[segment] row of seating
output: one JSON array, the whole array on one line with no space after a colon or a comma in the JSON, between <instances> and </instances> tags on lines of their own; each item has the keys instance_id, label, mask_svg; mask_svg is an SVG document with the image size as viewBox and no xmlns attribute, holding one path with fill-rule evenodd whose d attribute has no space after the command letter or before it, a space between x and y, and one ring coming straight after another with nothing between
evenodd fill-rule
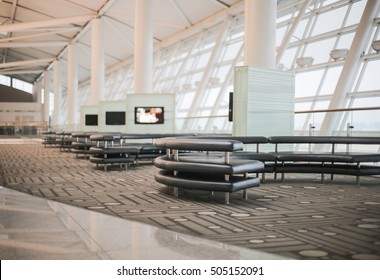
<instances>
[{"instance_id":1,"label":"row of seating","mask_svg":"<svg viewBox=\"0 0 380 280\"><path fill-rule=\"evenodd\" d=\"M260 186L260 179L251 175L259 172L263 172L264 164L260 161L256 160L230 159L230 154L243 149L243 143L236 140L220 139L200 139L196 138L182 139L167 138L156 140L156 146L165 149L168 154L155 159L155 166L162 169L156 173L155 178L157 182L173 187L174 195L178 197L178 188L185 189L224 192L225 196L225 203L229 205L229 194L243 189L243 198L247 200L247 189Z\"/></svg>"},{"instance_id":2,"label":"row of seating","mask_svg":"<svg viewBox=\"0 0 380 280\"><path fill-rule=\"evenodd\" d=\"M107 171L107 165L119 164L121 168L124 166L126 170L130 164L138 164L140 160L152 160L158 156L163 154L165 151L156 147L153 143L155 138L174 136L170 134L92 134L89 139L92 143L96 143L94 147L90 147L89 152L91 153L90 162L94 163L98 166L103 165L104 170ZM150 140L150 142L134 142L137 140Z\"/></svg>"},{"instance_id":3,"label":"row of seating","mask_svg":"<svg viewBox=\"0 0 380 280\"><path fill-rule=\"evenodd\" d=\"M356 176L356 181L358 185L360 181L360 176L369 175L380 175L380 166L377 164L380 160L380 137L360 137L320 136L280 136L266 137L210 136L205 137L199 136L197 139L207 138L215 141L224 140L236 140L248 146L255 145L255 148L250 151L246 147L245 151L238 151L231 153L230 158L234 159L249 160L257 160L264 163L264 167L261 172L263 177L262 180L265 181L265 173L274 173L275 179L279 173L283 181L285 173L316 173L321 174L321 180L324 181L326 174L330 174L332 180L334 174L349 175ZM353 147L361 147L364 145L375 145L375 152L361 152ZM309 149L301 149L295 152L293 146L306 144ZM271 144L271 151L267 152L262 152L264 144L265 149ZM281 150L284 143L288 150Z\"/></svg>"},{"instance_id":4,"label":"row of seating","mask_svg":"<svg viewBox=\"0 0 380 280\"><path fill-rule=\"evenodd\" d=\"M279 172L283 181L285 173L320 173L324 182L324 174L331 174L331 180L334 174L352 175L356 176L356 182L359 183L360 176L367 175L380 175L380 166L377 164L380 160L379 148L375 153L361 152L351 152L352 145L380 145L380 137L330 137L316 136L312 137L292 136L257 137L210 136L204 137L200 136L195 138L161 139L156 142L156 146L167 149L167 154L156 159L154 165L160 169L156 174L155 178L157 182L173 187L174 196L178 196L178 188L225 192L225 203L229 204L229 193L242 189L247 199L247 188L259 186L259 179L251 175L261 173L265 182L265 173L274 173L276 178ZM284 144L290 145L308 144L309 149L297 152L280 150L280 146ZM274 146L274 151L268 152L261 152L262 145L270 145ZM243 145L256 145L254 151L243 151ZM346 146L344 151L338 151L337 146L342 144ZM316 147L312 150L310 145L327 145L330 147Z\"/></svg>"},{"instance_id":5,"label":"row of seating","mask_svg":"<svg viewBox=\"0 0 380 280\"><path fill-rule=\"evenodd\" d=\"M269 173L274 174L274 179L280 174L283 181L286 173L316 173L321 174L321 180L325 181L325 174L330 174L332 179L335 174L350 175L356 176L356 183L360 184L360 176L369 175L380 175L380 167L378 163L380 159L380 137L296 136L278 136L268 137L246 136L242 137L226 135L160 134L132 134L110 133L103 134L93 133L74 132L68 137L68 133L56 133L56 139L66 139L61 141L56 141L55 145L67 148L78 155L82 154L97 166L102 165L106 172L109 165L117 164L122 168L127 168L132 164L138 164L139 160L154 160L155 166L160 169L155 176L157 182L173 187L174 194L178 196L178 188L205 190L212 192L220 191L225 193L225 202L229 203L229 193L242 190L246 199L248 188L260 186L259 174L263 175L261 182L265 182L265 175ZM374 152L361 152L356 147L375 145ZM296 153L294 147L298 145L306 145L307 149L299 149Z\"/></svg>"},{"instance_id":6,"label":"row of seating","mask_svg":"<svg viewBox=\"0 0 380 280\"><path fill-rule=\"evenodd\" d=\"M51 131L43 133L43 145L48 146L57 147L62 151L75 153L77 157L81 156L93 163L98 167L102 166L105 172L110 165L117 165L121 168L127 169L130 164L137 164L143 160L148 160L152 161L156 157L165 153L165 151L157 148L154 144L154 139L166 137L171 137L180 136L177 134L123 134L118 132L110 133L88 132L58 132Z\"/></svg>"}]
</instances>

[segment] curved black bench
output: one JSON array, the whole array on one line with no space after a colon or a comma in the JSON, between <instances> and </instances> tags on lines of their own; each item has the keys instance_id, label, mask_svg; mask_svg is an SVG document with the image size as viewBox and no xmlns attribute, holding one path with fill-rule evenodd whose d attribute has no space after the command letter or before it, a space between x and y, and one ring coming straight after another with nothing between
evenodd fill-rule
<instances>
[{"instance_id":1,"label":"curved black bench","mask_svg":"<svg viewBox=\"0 0 380 280\"><path fill-rule=\"evenodd\" d=\"M55 146L59 148L61 152L62 151L70 151L71 147L72 140L71 137L71 132L61 131L60 132L56 132L56 137Z\"/></svg>"},{"instance_id":2,"label":"curved black bench","mask_svg":"<svg viewBox=\"0 0 380 280\"><path fill-rule=\"evenodd\" d=\"M90 138L93 133L94 132L72 132L71 135L72 142L70 151L76 154L76 157L80 156L78 155L83 155L86 160L91 153L90 148L96 146L95 142L91 141Z\"/></svg>"},{"instance_id":3,"label":"curved black bench","mask_svg":"<svg viewBox=\"0 0 380 280\"><path fill-rule=\"evenodd\" d=\"M178 134L124 134L115 132L113 133L106 133L102 134L100 133L92 134L89 138L92 144L89 150L91 155L90 162L104 165L104 170L107 171L107 165L114 164L120 164L121 167L125 165L126 170L130 164L138 164L140 160L147 160L145 159L153 160L158 156L165 154L165 149L162 149L155 146L154 139L176 135ZM148 140L149 138L150 142L136 143L135 140Z\"/></svg>"},{"instance_id":4,"label":"curved black bench","mask_svg":"<svg viewBox=\"0 0 380 280\"><path fill-rule=\"evenodd\" d=\"M130 163L134 163L137 155L140 150L140 146L133 146L127 145L129 146L118 146L96 147L90 147L90 153L92 154L89 159L91 163L95 163L97 167L101 164L103 165L104 171L108 171L107 165L118 164L122 167L124 163L125 169L127 169Z\"/></svg>"},{"instance_id":5,"label":"curved black bench","mask_svg":"<svg viewBox=\"0 0 380 280\"><path fill-rule=\"evenodd\" d=\"M349 148L353 145L380 145L380 137L356 137L334 136L274 136L269 138L269 142L275 145L275 150L274 155L276 156L275 173L281 173L283 181L285 173L317 173L321 174L321 180L324 181L324 174L330 174L332 179L334 174L347 175L351 175L356 176L357 185L360 180L360 176L367 175L380 175L380 166L371 165L367 163L374 163L380 161L380 153L351 152ZM282 144L302 144L329 145L329 151L314 152L312 151L302 151L298 152L288 151L280 151L278 147ZM337 151L337 145L346 145L346 151Z\"/></svg>"},{"instance_id":6,"label":"curved black bench","mask_svg":"<svg viewBox=\"0 0 380 280\"><path fill-rule=\"evenodd\" d=\"M45 147L51 146L49 147L55 146L56 142L56 132L54 131L43 131L42 134L42 142L44 146Z\"/></svg>"},{"instance_id":7,"label":"curved black bench","mask_svg":"<svg viewBox=\"0 0 380 280\"><path fill-rule=\"evenodd\" d=\"M103 164L104 171L107 171L107 165L119 164L121 168L124 163L126 170L129 164L134 162L136 158L136 153L137 155L141 147L127 146L113 146L105 148L103 147L91 147L90 150L93 155L89 158L90 162L95 163L97 167L99 164Z\"/></svg>"},{"instance_id":8,"label":"curved black bench","mask_svg":"<svg viewBox=\"0 0 380 280\"><path fill-rule=\"evenodd\" d=\"M206 136L197 136L197 138L215 139L217 140L222 139L235 140L243 143L246 148L248 148L243 151L236 151L231 153L230 156L231 159L235 159L254 160L259 161L264 163L264 167L261 171L262 178L262 182L265 182L265 173L271 173L275 172L276 155L272 153L264 152L260 150L261 145L268 145L269 141L269 137L259 136L236 136L226 135L222 136L218 135L208 135Z\"/></svg>"},{"instance_id":9,"label":"curved black bench","mask_svg":"<svg viewBox=\"0 0 380 280\"><path fill-rule=\"evenodd\" d=\"M200 190L225 193L225 203L229 204L229 194L239 190L243 190L243 196L247 200L247 188L258 187L260 183L260 179L255 177L249 177L249 173L255 173L262 172L264 165L261 161L230 159L230 153L243 149L243 143L237 140L221 139L185 138L165 138L156 140L155 145L160 148L166 149L167 155L159 157L155 159L155 166L162 170L156 173L155 178L157 182L173 187L174 195L178 197L178 189Z\"/></svg>"},{"instance_id":10,"label":"curved black bench","mask_svg":"<svg viewBox=\"0 0 380 280\"><path fill-rule=\"evenodd\" d=\"M222 158L213 158L206 155L202 155L202 157L192 157L186 156L175 162L166 155L156 158L155 162L155 166L161 169L172 171L191 173L202 174L212 174L229 175L242 174L250 172L253 170L260 170L264 168L262 163L258 161L236 160L231 161L227 165Z\"/></svg>"},{"instance_id":11,"label":"curved black bench","mask_svg":"<svg viewBox=\"0 0 380 280\"><path fill-rule=\"evenodd\" d=\"M224 192L227 194L241 190L245 190L249 188L259 186L259 178L248 178L236 176L230 177L228 182L220 177L218 178L214 176L211 179L210 176L201 176L197 174L191 173L181 174L181 176L175 175L171 172L166 170L161 170L156 173L155 177L156 181L166 185L179 188L203 190L212 192L215 191ZM228 195L225 201L227 205L229 202Z\"/></svg>"}]
</instances>

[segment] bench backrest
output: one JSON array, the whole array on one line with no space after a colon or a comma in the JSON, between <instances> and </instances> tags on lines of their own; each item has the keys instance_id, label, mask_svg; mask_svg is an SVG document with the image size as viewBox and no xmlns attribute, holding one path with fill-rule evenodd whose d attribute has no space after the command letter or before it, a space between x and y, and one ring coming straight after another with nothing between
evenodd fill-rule
<instances>
[{"instance_id":1,"label":"bench backrest","mask_svg":"<svg viewBox=\"0 0 380 280\"><path fill-rule=\"evenodd\" d=\"M243 143L239 141L235 140L223 139L210 139L188 138L164 138L156 140L155 145L157 147L167 149L181 150L198 151L218 151L229 152L241 150L243 149Z\"/></svg>"},{"instance_id":2,"label":"bench backrest","mask_svg":"<svg viewBox=\"0 0 380 280\"><path fill-rule=\"evenodd\" d=\"M269 143L278 144L286 143L303 144L309 144L307 143L316 144L367 144L380 145L380 137L356 137L352 136L348 137L342 136L270 136L269 139Z\"/></svg>"}]
</instances>

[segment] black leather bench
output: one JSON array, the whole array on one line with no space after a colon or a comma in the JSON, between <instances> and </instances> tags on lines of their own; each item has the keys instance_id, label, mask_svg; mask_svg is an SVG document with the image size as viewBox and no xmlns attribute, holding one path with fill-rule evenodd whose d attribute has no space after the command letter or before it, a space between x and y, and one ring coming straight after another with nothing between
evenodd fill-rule
<instances>
[{"instance_id":1,"label":"black leather bench","mask_svg":"<svg viewBox=\"0 0 380 280\"><path fill-rule=\"evenodd\" d=\"M155 178L157 182L173 187L173 194L178 197L178 189L201 190L213 192L224 192L225 196L225 203L229 204L229 194L236 191L243 190L243 197L247 200L247 188L258 187L260 183L260 179L256 177L249 177L253 173L262 172L264 165L261 161L230 159L230 153L243 149L243 143L237 140L221 139L179 138L167 138L163 139L158 139L154 145L167 150L167 155L156 158L155 162L155 166L162 170L156 173Z\"/></svg>"},{"instance_id":2,"label":"black leather bench","mask_svg":"<svg viewBox=\"0 0 380 280\"><path fill-rule=\"evenodd\" d=\"M90 161L98 166L101 164L104 166L104 170L107 171L107 165L119 164L122 168L124 164L126 170L130 164L137 164L142 160L152 160L161 155L165 154L165 149L162 149L155 146L154 140L158 138L164 138L170 136L176 136L179 134L125 134L114 132L115 133L92 134L89 138L93 146L89 150L90 155L91 153ZM137 141L145 140L145 142L134 142Z\"/></svg>"},{"instance_id":3,"label":"black leather bench","mask_svg":"<svg viewBox=\"0 0 380 280\"><path fill-rule=\"evenodd\" d=\"M107 165L119 164L121 168L124 164L126 170L129 164L134 163L137 155L141 147L135 146L110 146L108 147L91 147L90 150L92 154L90 158L90 162L95 163L98 168L99 164L103 165L104 171L107 171Z\"/></svg>"},{"instance_id":4,"label":"black leather bench","mask_svg":"<svg viewBox=\"0 0 380 280\"><path fill-rule=\"evenodd\" d=\"M360 176L369 175L380 175L380 166L371 164L380 161L380 153L354 152L349 151L353 145L380 145L380 137L353 137L331 136L274 136L269 138L269 142L275 145L274 155L276 156L275 172L282 174L282 181L285 173L317 173L321 174L321 180L324 181L324 174L330 174L332 180L334 174L347 175L351 175L356 176L357 185L360 181ZM323 149L320 151L301 151L297 152L291 151L280 151L280 144L302 144L327 145L327 152ZM337 145L345 145L346 151L337 151Z\"/></svg>"},{"instance_id":5,"label":"black leather bench","mask_svg":"<svg viewBox=\"0 0 380 280\"><path fill-rule=\"evenodd\" d=\"M42 142L45 148L46 147L54 147L56 143L56 132L54 131L43 131L42 134Z\"/></svg>"},{"instance_id":6,"label":"black leather bench","mask_svg":"<svg viewBox=\"0 0 380 280\"><path fill-rule=\"evenodd\" d=\"M70 152L75 153L78 158L79 155L83 155L86 160L92 153L89 148L96 146L94 142L90 140L90 136L94 133L92 132L72 132L71 135L71 140L72 140Z\"/></svg>"},{"instance_id":7,"label":"black leather bench","mask_svg":"<svg viewBox=\"0 0 380 280\"><path fill-rule=\"evenodd\" d=\"M255 149L234 152L230 153L230 159L257 160L263 162L265 165L262 171L262 181L265 181L265 173L274 173L275 179L279 173L283 181L286 173L314 173L321 174L322 183L325 179L325 174L329 174L332 180L335 174L356 176L356 183L360 184L360 176L371 175L380 175L380 166L375 163L380 162L380 152L371 152L351 151L353 147L361 145L373 145L380 146L380 137L362 137L328 136L273 136L269 137L253 136L214 136L210 135L205 137L203 136L196 138L219 139L227 139L239 141L246 145L255 145ZM315 151L311 149L295 151L292 146L306 144L310 149L312 145L327 148ZM267 146L272 146L269 152L262 152L262 145ZM287 145L287 149L282 148Z\"/></svg>"}]
</instances>

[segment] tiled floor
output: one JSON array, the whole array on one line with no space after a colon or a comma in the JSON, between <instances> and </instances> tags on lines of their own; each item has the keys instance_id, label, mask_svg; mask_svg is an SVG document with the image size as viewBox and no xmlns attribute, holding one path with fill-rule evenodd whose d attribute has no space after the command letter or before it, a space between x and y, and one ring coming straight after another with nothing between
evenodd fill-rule
<instances>
[{"instance_id":1,"label":"tiled floor","mask_svg":"<svg viewBox=\"0 0 380 280\"><path fill-rule=\"evenodd\" d=\"M291 259L380 259L380 177L363 177L360 186L355 185L355 178L347 176L336 176L333 182L327 180L321 184L319 175L308 174L302 175L287 175L284 182L267 175L267 181L258 188L249 189L249 200L243 200L240 193L231 194L231 205L225 205L223 195L217 193L212 196L204 192L181 192L179 198L173 197L166 187L155 182L154 175L156 168L151 164L142 164L123 170L112 168L107 172L97 168L87 160L76 158L74 154L60 151L56 148L46 148L34 142L22 142L18 145L9 143L0 146L0 184L8 188L54 201L101 213L131 221L131 220L162 229L189 237L202 238L228 245L246 249L251 249ZM168 242L173 239L170 235L162 234L160 238ZM148 239L157 240L157 235L147 234ZM197 258L196 254L192 256L185 254L187 258ZM181 239L183 246L188 247ZM88 254L83 258L91 258ZM66 236L63 230L62 237Z\"/></svg>"},{"instance_id":2,"label":"tiled floor","mask_svg":"<svg viewBox=\"0 0 380 280\"><path fill-rule=\"evenodd\" d=\"M101 259L147 260L152 259L257 259L283 259L283 257L273 254L266 253L258 250L248 249L178 233L148 225L56 202L0 187L0 259L4 260L19 259L69 259L73 260L84 259L90 260Z\"/></svg>"}]
</instances>

